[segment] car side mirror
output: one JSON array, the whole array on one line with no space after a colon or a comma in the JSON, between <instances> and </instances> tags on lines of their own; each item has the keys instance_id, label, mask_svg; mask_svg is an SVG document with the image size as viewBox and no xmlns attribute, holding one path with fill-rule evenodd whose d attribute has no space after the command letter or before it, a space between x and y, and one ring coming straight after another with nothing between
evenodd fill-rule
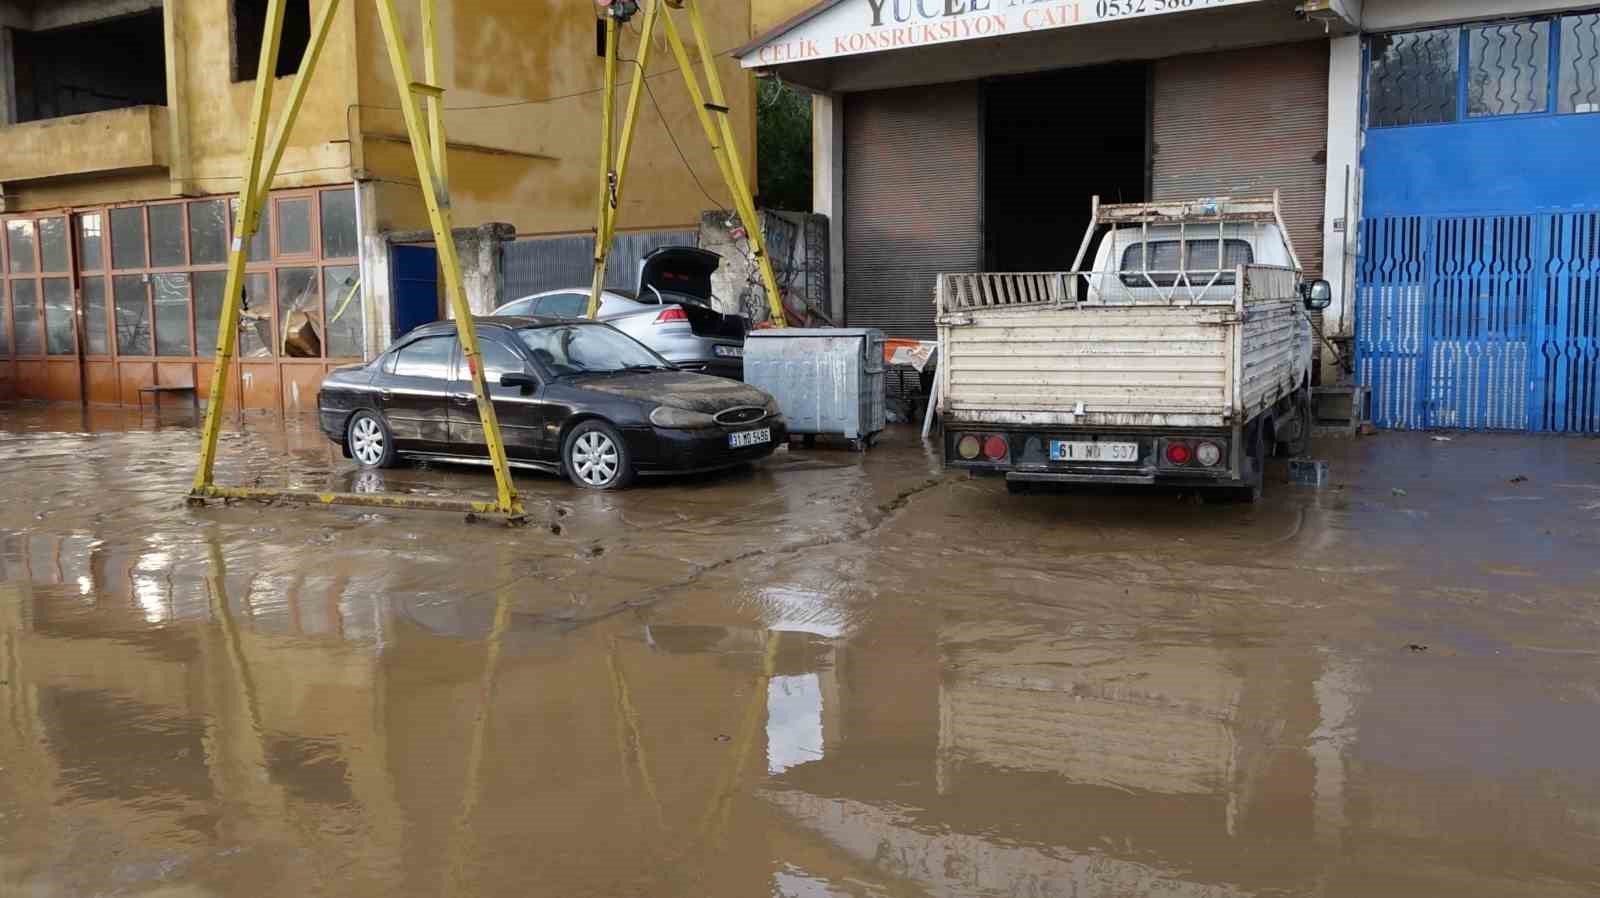
<instances>
[{"instance_id":1,"label":"car side mirror","mask_svg":"<svg viewBox=\"0 0 1600 898\"><path fill-rule=\"evenodd\" d=\"M499 382L502 387L519 387L522 393L527 394L537 387L539 382L534 376L524 373L509 372L501 375Z\"/></svg>"},{"instance_id":2,"label":"car side mirror","mask_svg":"<svg viewBox=\"0 0 1600 898\"><path fill-rule=\"evenodd\" d=\"M1333 296L1331 286L1326 280L1319 279L1311 282L1302 284L1302 292L1306 309L1312 311L1319 311L1328 308L1332 303Z\"/></svg>"}]
</instances>

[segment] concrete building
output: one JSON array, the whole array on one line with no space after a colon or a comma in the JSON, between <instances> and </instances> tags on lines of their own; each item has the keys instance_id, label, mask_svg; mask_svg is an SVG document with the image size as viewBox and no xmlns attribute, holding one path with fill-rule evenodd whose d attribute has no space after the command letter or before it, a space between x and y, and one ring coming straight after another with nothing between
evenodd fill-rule
<instances>
[{"instance_id":1,"label":"concrete building","mask_svg":"<svg viewBox=\"0 0 1600 898\"><path fill-rule=\"evenodd\" d=\"M1307 274L1331 281L1336 301L1324 316L1324 382L1348 378L1372 388L1370 414L1381 426L1600 432L1600 187L1590 157L1600 130L1600 17L1583 4L1541 0L825 0L756 0L753 18L766 32L736 53L743 65L815 91L815 211L832 217L832 317L906 336L933 336L933 276L941 270L1060 270L1070 265L1094 194L1108 201L1281 193L1287 222Z\"/></svg>"},{"instance_id":2,"label":"concrete building","mask_svg":"<svg viewBox=\"0 0 1600 898\"><path fill-rule=\"evenodd\" d=\"M0 0L0 327L0 396L134 404L141 385L208 385L231 223L227 202L238 186L266 0ZM229 398L253 410L307 410L327 369L375 353L393 336L440 312L426 219L374 3L350 0L342 5L282 163L263 229L253 245L239 371ZM593 7L531 5L513 0L456 0L439 4L440 78L446 88L451 198L474 308L486 310L495 298L499 240L582 233L592 228L602 67L596 56ZM644 109L621 226L641 231L694 230L708 201L699 184L720 192L719 174L669 52L650 65L651 107ZM753 83L727 53L752 35L747 3L709 0L706 15L748 164L753 168ZM274 96L280 109L320 0L291 0ZM421 69L417 5L399 5ZM633 57L635 37L627 35L622 52Z\"/></svg>"}]
</instances>

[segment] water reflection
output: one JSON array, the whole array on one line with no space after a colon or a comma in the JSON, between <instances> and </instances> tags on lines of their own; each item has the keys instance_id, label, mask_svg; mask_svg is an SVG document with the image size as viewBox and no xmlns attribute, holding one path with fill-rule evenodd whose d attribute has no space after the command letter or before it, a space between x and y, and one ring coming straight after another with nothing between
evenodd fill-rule
<instances>
[{"instance_id":1,"label":"water reflection","mask_svg":"<svg viewBox=\"0 0 1600 898\"><path fill-rule=\"evenodd\" d=\"M1084 895L1374 894L1397 882L1412 894L1531 894L1541 882L1576 892L1594 884L1600 793L1588 747L1600 738L1592 701L1511 665L1490 669L1326 648L1308 652L1225 638L1177 642L1086 625L1049 613L862 590L873 569L853 553L795 579L762 571L759 586L686 592L678 601L581 623L528 602L546 583L511 543L476 556L468 585L408 580L403 558L292 569L259 563L247 544L207 525L182 538L0 532L0 894L93 894L181 886L196 894ZM1456 708L1437 705L1450 680L1468 684Z\"/></svg>"}]
</instances>

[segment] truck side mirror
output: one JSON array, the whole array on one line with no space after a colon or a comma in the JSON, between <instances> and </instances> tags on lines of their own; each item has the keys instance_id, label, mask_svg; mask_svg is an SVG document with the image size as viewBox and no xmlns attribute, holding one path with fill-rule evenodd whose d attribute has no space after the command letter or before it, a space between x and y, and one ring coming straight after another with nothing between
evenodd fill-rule
<instances>
[{"instance_id":1,"label":"truck side mirror","mask_svg":"<svg viewBox=\"0 0 1600 898\"><path fill-rule=\"evenodd\" d=\"M1318 311L1328 308L1331 304L1333 299L1331 285L1325 280L1320 279L1300 285L1306 309L1312 311Z\"/></svg>"}]
</instances>

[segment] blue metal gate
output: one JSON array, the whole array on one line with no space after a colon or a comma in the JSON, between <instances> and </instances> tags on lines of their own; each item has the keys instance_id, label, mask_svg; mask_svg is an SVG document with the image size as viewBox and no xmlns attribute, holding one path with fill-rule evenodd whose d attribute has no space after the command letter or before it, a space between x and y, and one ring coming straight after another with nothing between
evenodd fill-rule
<instances>
[{"instance_id":1,"label":"blue metal gate","mask_svg":"<svg viewBox=\"0 0 1600 898\"><path fill-rule=\"evenodd\" d=\"M1600 15L1585 13L1372 36L1367 51L1363 208L1356 296L1357 379L1371 388L1369 417L1381 427L1600 433L1600 179L1594 175L1593 148L1600 144Z\"/></svg>"},{"instance_id":2,"label":"blue metal gate","mask_svg":"<svg viewBox=\"0 0 1600 898\"><path fill-rule=\"evenodd\" d=\"M1463 217L1397 216L1364 221L1357 298L1357 364L1359 381L1371 387L1371 419L1382 427L1600 433L1600 213L1596 212Z\"/></svg>"}]
</instances>

